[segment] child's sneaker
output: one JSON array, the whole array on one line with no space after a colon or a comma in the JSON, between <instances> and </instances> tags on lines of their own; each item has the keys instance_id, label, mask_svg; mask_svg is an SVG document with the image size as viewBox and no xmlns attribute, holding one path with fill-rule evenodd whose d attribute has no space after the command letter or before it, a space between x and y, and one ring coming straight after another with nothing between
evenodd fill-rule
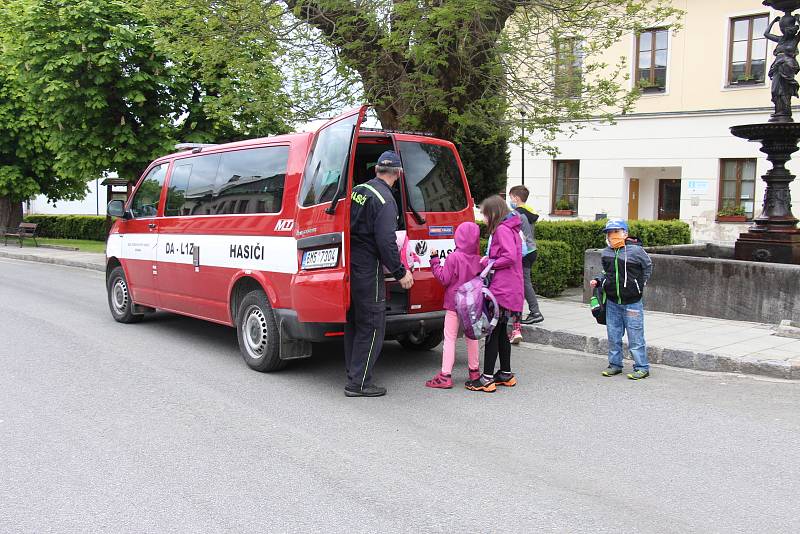
<instances>
[{"instance_id":1,"label":"child's sneaker","mask_svg":"<svg viewBox=\"0 0 800 534\"><path fill-rule=\"evenodd\" d=\"M514 373L510 372L498 371L494 375L494 383L498 386L514 387L517 383Z\"/></svg>"},{"instance_id":2,"label":"child's sneaker","mask_svg":"<svg viewBox=\"0 0 800 534\"><path fill-rule=\"evenodd\" d=\"M477 391L492 392L496 391L496 386L493 379L492 375L480 375L478 379L469 381L465 383L466 389L473 391Z\"/></svg>"},{"instance_id":3,"label":"child's sneaker","mask_svg":"<svg viewBox=\"0 0 800 534\"><path fill-rule=\"evenodd\" d=\"M511 344L518 344L522 341L523 337L522 338L520 323L515 323L512 331L509 336L509 340Z\"/></svg>"},{"instance_id":4,"label":"child's sneaker","mask_svg":"<svg viewBox=\"0 0 800 534\"><path fill-rule=\"evenodd\" d=\"M444 389L448 389L452 388L453 384L451 375L447 375L441 372L433 378L425 383L426 387Z\"/></svg>"},{"instance_id":5,"label":"child's sneaker","mask_svg":"<svg viewBox=\"0 0 800 534\"><path fill-rule=\"evenodd\" d=\"M469 369L469 380L472 381L476 380L480 377L480 373L481 374L479 369Z\"/></svg>"}]
</instances>

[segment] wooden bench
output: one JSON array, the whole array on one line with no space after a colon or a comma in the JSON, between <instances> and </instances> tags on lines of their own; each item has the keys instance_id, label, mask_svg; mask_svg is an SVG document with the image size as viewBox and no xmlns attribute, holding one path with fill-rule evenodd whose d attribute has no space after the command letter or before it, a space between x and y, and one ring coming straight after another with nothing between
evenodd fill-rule
<instances>
[{"instance_id":1,"label":"wooden bench","mask_svg":"<svg viewBox=\"0 0 800 534\"><path fill-rule=\"evenodd\" d=\"M26 238L33 239L36 246L38 247L38 243L36 240L37 223L21 223L16 230L10 229L4 230L3 234L4 238L4 246L7 246L8 238L11 237L17 239L21 248L23 245L23 240Z\"/></svg>"}]
</instances>

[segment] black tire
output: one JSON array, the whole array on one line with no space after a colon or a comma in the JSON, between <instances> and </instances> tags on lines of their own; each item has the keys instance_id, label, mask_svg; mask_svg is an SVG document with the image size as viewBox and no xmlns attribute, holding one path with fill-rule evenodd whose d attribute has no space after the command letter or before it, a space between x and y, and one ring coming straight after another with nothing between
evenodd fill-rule
<instances>
[{"instance_id":1,"label":"black tire","mask_svg":"<svg viewBox=\"0 0 800 534\"><path fill-rule=\"evenodd\" d=\"M440 331L436 332L431 332L422 337L420 337L414 333L410 332L398 338L398 341L402 347L408 350L417 351L428 351L433 349L439 345L443 340L443 332Z\"/></svg>"},{"instance_id":2,"label":"black tire","mask_svg":"<svg viewBox=\"0 0 800 534\"><path fill-rule=\"evenodd\" d=\"M260 372L267 372L279 370L285 367L287 362L280 359L280 342L278 328L272 308L264 292L259 290L248 292L242 300L237 311L236 318L237 335L240 349L242 356L249 367Z\"/></svg>"},{"instance_id":3,"label":"black tire","mask_svg":"<svg viewBox=\"0 0 800 534\"><path fill-rule=\"evenodd\" d=\"M137 314L133 313L134 304L129 290L127 281L122 266L117 266L111 272L107 280L107 293L109 308L112 316L117 322L129 324L139 322L143 318L143 314Z\"/></svg>"}]
</instances>

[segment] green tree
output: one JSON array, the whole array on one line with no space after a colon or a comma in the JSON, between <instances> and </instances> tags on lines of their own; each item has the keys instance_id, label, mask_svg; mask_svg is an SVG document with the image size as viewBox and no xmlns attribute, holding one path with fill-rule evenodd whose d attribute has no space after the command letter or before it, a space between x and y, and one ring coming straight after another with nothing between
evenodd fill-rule
<instances>
[{"instance_id":1,"label":"green tree","mask_svg":"<svg viewBox=\"0 0 800 534\"><path fill-rule=\"evenodd\" d=\"M86 188L84 180L73 177L63 177L56 174L52 167L54 156L47 146L46 118L39 106L31 97L20 76L20 65L9 60L8 53L12 46L9 38L14 32L12 9L19 6L5 4L0 7L0 227L14 228L22 220L22 201L36 194L43 194L52 200L81 198Z\"/></svg>"},{"instance_id":2,"label":"green tree","mask_svg":"<svg viewBox=\"0 0 800 534\"><path fill-rule=\"evenodd\" d=\"M173 0L167 10L161 0L143 0L142 12L159 29L154 35L157 47L169 58L175 80L174 90L179 96L180 116L176 123L176 138L189 142L219 142L284 133L289 130L288 122L291 117L291 104L283 88L283 79L276 63L280 50L270 23L279 11L274 7L265 9L261 0L232 0L222 3L215 0Z\"/></svg>"},{"instance_id":3,"label":"green tree","mask_svg":"<svg viewBox=\"0 0 800 534\"><path fill-rule=\"evenodd\" d=\"M328 45L344 68L356 74L361 83L350 87L373 105L384 128L424 129L455 141L463 151L472 189L478 199L503 189L508 161L507 142L521 126L517 107L527 111L526 130L536 132L527 143L533 149L547 149L547 144L562 128L577 128L588 118L611 121L616 114L630 109L636 95L625 88L626 68L623 60L612 66L600 59L600 53L624 35L648 25L669 22L678 14L667 0L553 0L546 2L519 0L442 0L430 3L413 0L378 0L359 2L344 0L285 0L294 21L286 35L296 32L298 23L314 30L306 34ZM580 44L565 58L563 53L565 41ZM300 43L308 49L308 40Z\"/></svg>"},{"instance_id":4,"label":"green tree","mask_svg":"<svg viewBox=\"0 0 800 534\"><path fill-rule=\"evenodd\" d=\"M16 20L18 41L12 56L21 64L21 79L47 119L47 146L55 154L54 169L58 175L90 179L106 171L116 171L123 177L136 177L152 157L168 149L172 141L171 117L175 109L175 95L170 90L173 79L164 54L155 47L155 29L140 12L121 0L14 0L24 6Z\"/></svg>"}]
</instances>

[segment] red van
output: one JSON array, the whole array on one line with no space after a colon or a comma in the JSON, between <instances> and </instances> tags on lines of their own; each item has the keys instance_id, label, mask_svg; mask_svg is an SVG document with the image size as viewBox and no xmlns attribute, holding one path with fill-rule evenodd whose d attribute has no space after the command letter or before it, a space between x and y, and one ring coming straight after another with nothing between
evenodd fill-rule
<instances>
[{"instance_id":1,"label":"red van","mask_svg":"<svg viewBox=\"0 0 800 534\"><path fill-rule=\"evenodd\" d=\"M451 142L420 135L360 128L366 106L330 120L314 133L300 133L197 148L156 159L145 171L127 204L115 199L108 203L108 214L116 217L106 246L108 302L113 318L124 323L139 321L145 313L159 309L236 327L241 351L249 367L263 372L282 368L288 360L311 356L311 343L341 336L350 299L348 254L351 187L373 178L375 161L384 150L394 149L402 158L404 173L394 192L401 211L397 225L420 260L414 272L415 285L406 292L391 277L387 281L387 338L397 339L405 348L426 350L442 342L443 289L430 274L429 251L435 248L447 252L454 248L453 233L459 223L473 220L473 204L459 155Z\"/></svg>"}]
</instances>

